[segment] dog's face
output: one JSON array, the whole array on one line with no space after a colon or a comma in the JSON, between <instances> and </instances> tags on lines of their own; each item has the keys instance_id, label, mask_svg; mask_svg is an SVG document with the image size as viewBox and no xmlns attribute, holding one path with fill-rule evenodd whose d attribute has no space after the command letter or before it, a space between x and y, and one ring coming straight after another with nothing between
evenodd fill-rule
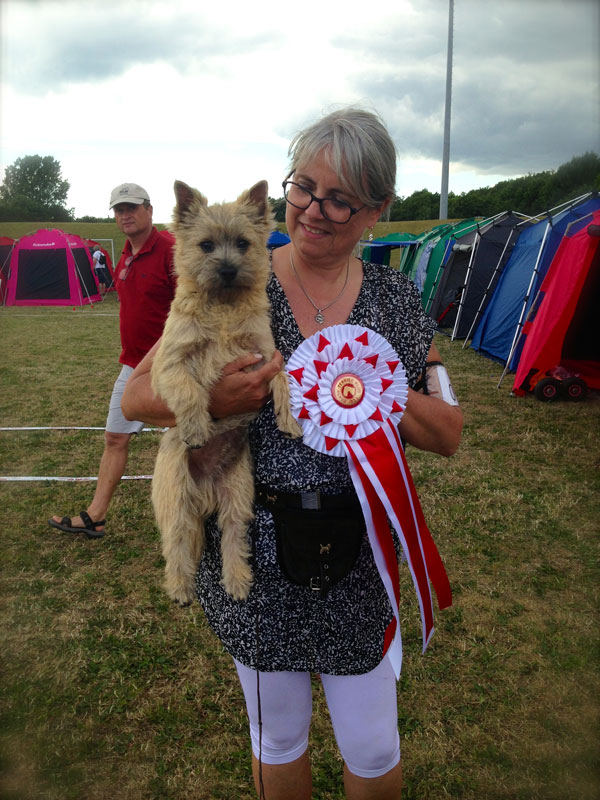
<instances>
[{"instance_id":1,"label":"dog's face","mask_svg":"<svg viewBox=\"0 0 600 800\"><path fill-rule=\"evenodd\" d=\"M266 246L272 222L267 193L268 187L266 181L261 181L244 193L234 202L209 206L204 196L180 181L176 181L174 187L177 202L173 214L173 229L176 239L176 268L179 276L191 278L196 284L199 290L215 301L234 302L257 288L263 292L269 273L269 264Z\"/></svg>"}]
</instances>

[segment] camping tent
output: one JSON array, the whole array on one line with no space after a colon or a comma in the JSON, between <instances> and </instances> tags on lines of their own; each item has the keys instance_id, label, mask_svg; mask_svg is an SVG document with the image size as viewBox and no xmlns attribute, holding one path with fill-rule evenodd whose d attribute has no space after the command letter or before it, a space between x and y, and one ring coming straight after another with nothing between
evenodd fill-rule
<instances>
[{"instance_id":1,"label":"camping tent","mask_svg":"<svg viewBox=\"0 0 600 800\"><path fill-rule=\"evenodd\" d=\"M452 279L457 277L456 262L463 262L466 255L466 265L470 265L482 232L486 231L493 224L493 218L480 221L474 220L453 228L444 249L445 253L443 261L438 265L437 274L430 283L430 288L427 308L429 315L439 323L447 325L449 315L455 308L463 288L463 283L456 284ZM463 280L467 277L463 271Z\"/></svg>"},{"instance_id":2,"label":"camping tent","mask_svg":"<svg viewBox=\"0 0 600 800\"><path fill-rule=\"evenodd\" d=\"M0 238L0 303L4 304L4 298L9 272L10 259L15 242L14 238L2 236Z\"/></svg>"},{"instance_id":3,"label":"camping tent","mask_svg":"<svg viewBox=\"0 0 600 800\"><path fill-rule=\"evenodd\" d=\"M3 300L5 305L85 305L101 300L89 248L84 240L77 236L58 230L41 229L23 237L16 242L12 250Z\"/></svg>"},{"instance_id":4,"label":"camping tent","mask_svg":"<svg viewBox=\"0 0 600 800\"><path fill-rule=\"evenodd\" d=\"M433 246L426 268L426 272L423 282L416 276L415 281L419 289L422 284L422 306L432 317L431 310L438 284L446 263L451 254L453 245L460 239L476 230L478 223L475 219L466 219L459 222L449 225L447 230L443 231Z\"/></svg>"},{"instance_id":5,"label":"camping tent","mask_svg":"<svg viewBox=\"0 0 600 800\"><path fill-rule=\"evenodd\" d=\"M419 243L414 235L407 233L394 233L381 237L366 241L361 241L360 245L362 249L361 256L364 261L380 264L390 265L391 257L391 251L400 248L401 250L400 262L398 267L399 271L403 272L403 265L411 248L419 245Z\"/></svg>"},{"instance_id":6,"label":"camping tent","mask_svg":"<svg viewBox=\"0 0 600 800\"><path fill-rule=\"evenodd\" d=\"M518 361L520 350L518 343L519 335L528 312L568 225L573 221L579 219L600 206L598 196L588 196L580 202L574 201L574 205L529 227L522 232L499 280L493 295L477 327L471 346L486 355L507 365L507 368L514 369Z\"/></svg>"},{"instance_id":7,"label":"camping tent","mask_svg":"<svg viewBox=\"0 0 600 800\"><path fill-rule=\"evenodd\" d=\"M557 386L549 381L557 382L555 377L545 378L551 372L568 378L563 385L568 388L571 378L582 378L591 388L600 389L600 345L597 335L597 301L600 294L600 209L579 220L573 221L565 233L545 277L528 320L523 329L523 345L513 387L514 394L523 395L544 381L552 394L546 394L546 399L551 399Z\"/></svg>"},{"instance_id":8,"label":"camping tent","mask_svg":"<svg viewBox=\"0 0 600 800\"><path fill-rule=\"evenodd\" d=\"M275 230L270 233L267 243L267 248L271 250L287 244L290 242L290 237L286 234Z\"/></svg>"},{"instance_id":9,"label":"camping tent","mask_svg":"<svg viewBox=\"0 0 600 800\"><path fill-rule=\"evenodd\" d=\"M498 279L523 228L518 226L524 217L508 211L494 217L492 224L487 227L478 226L476 230L455 243L440 280L430 313L438 322L438 331L452 335L452 339L466 337L474 320L483 313L491 297Z\"/></svg>"},{"instance_id":10,"label":"camping tent","mask_svg":"<svg viewBox=\"0 0 600 800\"><path fill-rule=\"evenodd\" d=\"M435 250L439 243L443 240L445 241L444 236L449 235L452 230L452 225L444 223L436 226L429 231L421 234L419 247L414 251L414 255L411 261L407 266L407 272L404 272L413 280L422 296L422 303L424 306L423 292L428 273L430 261Z\"/></svg>"}]
</instances>

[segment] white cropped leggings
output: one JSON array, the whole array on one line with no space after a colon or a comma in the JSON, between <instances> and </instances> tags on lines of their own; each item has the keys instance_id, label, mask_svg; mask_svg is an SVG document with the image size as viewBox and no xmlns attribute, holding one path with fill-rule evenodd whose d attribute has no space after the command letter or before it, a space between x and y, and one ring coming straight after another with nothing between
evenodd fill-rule
<instances>
[{"instance_id":1,"label":"white cropped leggings","mask_svg":"<svg viewBox=\"0 0 600 800\"><path fill-rule=\"evenodd\" d=\"M400 762L400 747L397 720L396 680L389 660L386 656L375 669L363 675L347 676L320 675L336 739L341 754L350 772L360 777L373 778L385 774ZM244 694L248 712L253 754L265 764L286 764L299 758L307 749L312 707L310 672L260 672L259 677L262 724L262 753L259 740L257 685L256 671L242 665L234 659Z\"/></svg>"}]
</instances>

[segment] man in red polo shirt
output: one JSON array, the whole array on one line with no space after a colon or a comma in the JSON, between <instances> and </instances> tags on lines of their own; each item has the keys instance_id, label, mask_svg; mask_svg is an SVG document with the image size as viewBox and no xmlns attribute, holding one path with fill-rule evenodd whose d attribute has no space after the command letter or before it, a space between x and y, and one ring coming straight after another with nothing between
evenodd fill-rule
<instances>
[{"instance_id":1,"label":"man in red polo shirt","mask_svg":"<svg viewBox=\"0 0 600 800\"><path fill-rule=\"evenodd\" d=\"M175 291L176 280L173 271L173 236L166 231L158 231L152 224L153 209L147 192L137 184L123 183L111 192L110 207L114 211L117 227L125 234L127 241L115 271L115 283L120 302L121 371L114 385L106 426L104 450L100 464L95 494L88 508L73 518L55 516L48 520L50 526L66 532L85 533L88 538L101 538L105 531L105 518L114 492L125 470L131 435L142 430L144 423L126 420L121 411L121 397L129 375L161 335Z\"/></svg>"}]
</instances>

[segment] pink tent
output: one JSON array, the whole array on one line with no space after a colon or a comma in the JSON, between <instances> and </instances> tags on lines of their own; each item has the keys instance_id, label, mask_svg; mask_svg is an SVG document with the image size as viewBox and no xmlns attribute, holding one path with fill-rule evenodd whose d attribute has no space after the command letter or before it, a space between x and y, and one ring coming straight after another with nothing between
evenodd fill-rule
<instances>
[{"instance_id":1,"label":"pink tent","mask_svg":"<svg viewBox=\"0 0 600 800\"><path fill-rule=\"evenodd\" d=\"M4 300L6 289L12 251L16 241L12 237L0 236L0 303L4 304Z\"/></svg>"},{"instance_id":2,"label":"pink tent","mask_svg":"<svg viewBox=\"0 0 600 800\"><path fill-rule=\"evenodd\" d=\"M79 306L100 302L101 298L89 248L84 240L77 236L58 230L42 229L23 237L16 242L13 248L8 268L5 272L6 280L3 293L3 302L7 305L54 305Z\"/></svg>"}]
</instances>

